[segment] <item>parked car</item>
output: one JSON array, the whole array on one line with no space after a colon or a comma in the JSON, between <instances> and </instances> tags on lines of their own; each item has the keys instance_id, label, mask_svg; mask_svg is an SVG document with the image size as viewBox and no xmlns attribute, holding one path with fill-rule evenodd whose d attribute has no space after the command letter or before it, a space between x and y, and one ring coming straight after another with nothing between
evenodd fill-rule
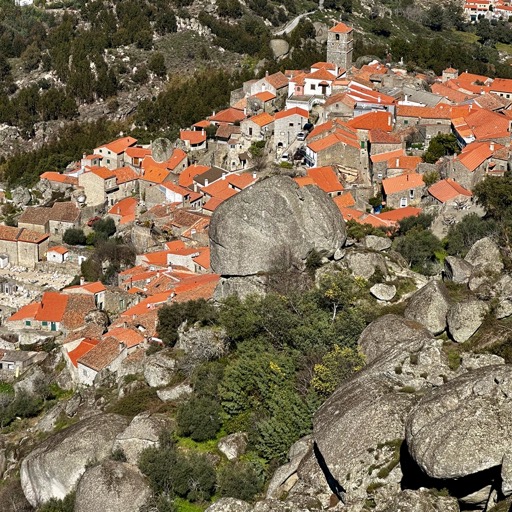
<instances>
[{"instance_id":1,"label":"parked car","mask_svg":"<svg viewBox=\"0 0 512 512\"><path fill-rule=\"evenodd\" d=\"M300 141L304 141L306 138L306 133L302 132L299 132L297 135L297 140Z\"/></svg>"},{"instance_id":2,"label":"parked car","mask_svg":"<svg viewBox=\"0 0 512 512\"><path fill-rule=\"evenodd\" d=\"M289 157L288 153L283 153L281 156L281 161L285 162L289 161Z\"/></svg>"},{"instance_id":3,"label":"parked car","mask_svg":"<svg viewBox=\"0 0 512 512\"><path fill-rule=\"evenodd\" d=\"M88 227L92 227L92 225L96 222L101 219L99 216L95 216L87 221L87 225Z\"/></svg>"}]
</instances>

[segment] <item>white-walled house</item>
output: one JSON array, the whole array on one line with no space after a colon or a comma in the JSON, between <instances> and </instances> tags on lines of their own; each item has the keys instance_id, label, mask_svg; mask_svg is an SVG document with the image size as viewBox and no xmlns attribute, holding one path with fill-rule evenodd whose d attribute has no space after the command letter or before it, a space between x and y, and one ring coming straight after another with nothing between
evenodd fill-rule
<instances>
[{"instance_id":1,"label":"white-walled house","mask_svg":"<svg viewBox=\"0 0 512 512\"><path fill-rule=\"evenodd\" d=\"M59 263L63 263L68 260L69 250L64 247L60 246L56 246L49 249L46 254L48 262Z\"/></svg>"}]
</instances>

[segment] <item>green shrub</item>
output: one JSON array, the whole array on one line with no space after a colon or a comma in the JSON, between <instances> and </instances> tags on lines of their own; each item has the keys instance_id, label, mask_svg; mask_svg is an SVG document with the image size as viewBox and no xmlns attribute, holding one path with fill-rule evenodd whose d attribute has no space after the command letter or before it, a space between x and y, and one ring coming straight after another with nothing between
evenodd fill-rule
<instances>
[{"instance_id":1,"label":"green shrub","mask_svg":"<svg viewBox=\"0 0 512 512\"><path fill-rule=\"evenodd\" d=\"M87 240L84 232L82 229L74 228L70 228L65 231L63 237L63 242L70 245L85 245Z\"/></svg>"},{"instance_id":2,"label":"green shrub","mask_svg":"<svg viewBox=\"0 0 512 512\"><path fill-rule=\"evenodd\" d=\"M193 397L178 407L176 419L177 420L178 434L184 436L189 436L195 441L201 442L209 439L213 439L219 430L221 425L220 413L221 409L220 405L216 402L206 397Z\"/></svg>"},{"instance_id":3,"label":"green shrub","mask_svg":"<svg viewBox=\"0 0 512 512\"><path fill-rule=\"evenodd\" d=\"M63 500L52 498L41 506L38 510L38 512L74 512L75 495L75 491L66 496Z\"/></svg>"},{"instance_id":4,"label":"green shrub","mask_svg":"<svg viewBox=\"0 0 512 512\"><path fill-rule=\"evenodd\" d=\"M124 416L133 417L149 409L157 408L161 403L157 396L156 389L147 387L143 389L137 390L121 398L109 408L109 412L122 415Z\"/></svg>"},{"instance_id":5,"label":"green shrub","mask_svg":"<svg viewBox=\"0 0 512 512\"><path fill-rule=\"evenodd\" d=\"M234 462L227 465L220 469L218 476L218 491L221 497L231 497L247 501L251 501L257 493L261 491L262 487L262 482L257 473L251 464L243 462Z\"/></svg>"}]
</instances>

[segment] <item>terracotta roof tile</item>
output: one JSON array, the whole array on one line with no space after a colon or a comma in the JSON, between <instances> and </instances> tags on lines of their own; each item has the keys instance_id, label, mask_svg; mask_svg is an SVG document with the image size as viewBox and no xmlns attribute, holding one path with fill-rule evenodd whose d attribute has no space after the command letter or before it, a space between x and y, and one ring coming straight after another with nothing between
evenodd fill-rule
<instances>
[{"instance_id":1,"label":"terracotta roof tile","mask_svg":"<svg viewBox=\"0 0 512 512\"><path fill-rule=\"evenodd\" d=\"M340 33L347 33L352 32L353 28L348 26L345 24L341 22L338 23L338 24L333 27L329 29L329 32Z\"/></svg>"},{"instance_id":2,"label":"terracotta roof tile","mask_svg":"<svg viewBox=\"0 0 512 512\"><path fill-rule=\"evenodd\" d=\"M441 202L444 203L453 199L460 195L464 195L468 197L472 197L472 193L453 180L449 178L447 179L441 180L435 183L430 187L429 186L428 192L435 198Z\"/></svg>"},{"instance_id":3,"label":"terracotta roof tile","mask_svg":"<svg viewBox=\"0 0 512 512\"><path fill-rule=\"evenodd\" d=\"M355 129L369 130L378 129L387 132L391 132L393 128L393 117L391 113L385 112L369 112L369 113L358 116L347 122L347 125Z\"/></svg>"},{"instance_id":4,"label":"terracotta roof tile","mask_svg":"<svg viewBox=\"0 0 512 512\"><path fill-rule=\"evenodd\" d=\"M34 319L38 311L40 306L40 302L35 302L22 307L18 311L8 318L8 321L16 321L28 319Z\"/></svg>"},{"instance_id":5,"label":"terracotta roof tile","mask_svg":"<svg viewBox=\"0 0 512 512\"><path fill-rule=\"evenodd\" d=\"M401 139L399 135L388 132L378 128L374 129L369 129L369 142L377 144L379 143L384 144L401 144Z\"/></svg>"},{"instance_id":6,"label":"terracotta roof tile","mask_svg":"<svg viewBox=\"0 0 512 512\"><path fill-rule=\"evenodd\" d=\"M208 248L202 248L201 252L200 252L199 256L193 258L193 261L205 269L210 269L210 249Z\"/></svg>"},{"instance_id":7,"label":"terracotta roof tile","mask_svg":"<svg viewBox=\"0 0 512 512\"><path fill-rule=\"evenodd\" d=\"M113 153L118 154L123 153L127 148L136 144L137 140L131 137L124 137L115 140L98 148L106 148L113 152Z\"/></svg>"},{"instance_id":8,"label":"terracotta roof tile","mask_svg":"<svg viewBox=\"0 0 512 512\"><path fill-rule=\"evenodd\" d=\"M377 217L387 221L399 222L401 220L408 217L417 216L422 212L421 208L412 207L408 206L406 207L393 210L383 213L377 215Z\"/></svg>"},{"instance_id":9,"label":"terracotta roof tile","mask_svg":"<svg viewBox=\"0 0 512 512\"><path fill-rule=\"evenodd\" d=\"M327 193L339 192L344 190L343 185L339 181L338 177L332 166L323 166L325 167L312 168L308 169L307 172L308 176L312 179L318 187Z\"/></svg>"},{"instance_id":10,"label":"terracotta roof tile","mask_svg":"<svg viewBox=\"0 0 512 512\"><path fill-rule=\"evenodd\" d=\"M276 120L288 117L292 115L298 115L306 119L310 118L309 117L309 113L305 110L299 107L294 107L289 109L278 112L274 115Z\"/></svg>"},{"instance_id":11,"label":"terracotta roof tile","mask_svg":"<svg viewBox=\"0 0 512 512\"><path fill-rule=\"evenodd\" d=\"M184 141L188 141L190 144L194 145L201 144L206 141L206 132L197 130L180 130L180 139Z\"/></svg>"},{"instance_id":12,"label":"terracotta roof tile","mask_svg":"<svg viewBox=\"0 0 512 512\"><path fill-rule=\"evenodd\" d=\"M232 108L228 108L219 112L215 115L214 115L209 118L210 122L221 122L231 124L242 121L246 116L243 111L236 109Z\"/></svg>"},{"instance_id":13,"label":"terracotta roof tile","mask_svg":"<svg viewBox=\"0 0 512 512\"><path fill-rule=\"evenodd\" d=\"M385 194L388 195L398 192L424 186L423 175L416 173L406 173L399 176L383 179L382 184Z\"/></svg>"},{"instance_id":14,"label":"terracotta roof tile","mask_svg":"<svg viewBox=\"0 0 512 512\"><path fill-rule=\"evenodd\" d=\"M123 199L122 199L112 206L108 212L111 215L119 215L123 217L134 214L138 203L137 199L133 197L128 197Z\"/></svg>"},{"instance_id":15,"label":"terracotta roof tile","mask_svg":"<svg viewBox=\"0 0 512 512\"><path fill-rule=\"evenodd\" d=\"M140 159L144 159L147 156L151 155L152 151L148 148L136 147L130 147L125 150L125 154L129 157L133 159L136 158Z\"/></svg>"},{"instance_id":16,"label":"terracotta roof tile","mask_svg":"<svg viewBox=\"0 0 512 512\"><path fill-rule=\"evenodd\" d=\"M388 161L393 158L398 158L404 156L405 156L405 152L402 148L397 150L389 151L390 152L378 153L373 155L372 154L370 158L373 163L377 163L381 162Z\"/></svg>"},{"instance_id":17,"label":"terracotta roof tile","mask_svg":"<svg viewBox=\"0 0 512 512\"><path fill-rule=\"evenodd\" d=\"M340 195L333 198L333 199L336 204L340 210L340 212L342 208L349 208L355 205L356 204L353 196L350 191L349 193L348 191Z\"/></svg>"},{"instance_id":18,"label":"terracotta roof tile","mask_svg":"<svg viewBox=\"0 0 512 512\"><path fill-rule=\"evenodd\" d=\"M94 167L88 172L90 172L103 179L104 180L108 179L113 178L115 177L115 173L109 169L105 167Z\"/></svg>"},{"instance_id":19,"label":"terracotta roof tile","mask_svg":"<svg viewBox=\"0 0 512 512\"><path fill-rule=\"evenodd\" d=\"M78 178L73 176L69 176L53 171L48 171L40 174L40 179L46 179L58 183L65 183L71 185L78 186Z\"/></svg>"},{"instance_id":20,"label":"terracotta roof tile","mask_svg":"<svg viewBox=\"0 0 512 512\"><path fill-rule=\"evenodd\" d=\"M40 306L34 318L39 321L46 321L61 322L63 318L66 308L68 302L69 296L58 292L45 292L42 297Z\"/></svg>"},{"instance_id":21,"label":"terracotta roof tile","mask_svg":"<svg viewBox=\"0 0 512 512\"><path fill-rule=\"evenodd\" d=\"M67 253L69 252L67 248L60 246L55 246L48 249L47 253L52 252L54 252L62 255Z\"/></svg>"},{"instance_id":22,"label":"terracotta roof tile","mask_svg":"<svg viewBox=\"0 0 512 512\"><path fill-rule=\"evenodd\" d=\"M272 100L276 98L275 94L269 91L263 91L255 94L252 97L260 100L264 102L267 102Z\"/></svg>"},{"instance_id":23,"label":"terracotta roof tile","mask_svg":"<svg viewBox=\"0 0 512 512\"><path fill-rule=\"evenodd\" d=\"M121 184L137 180L139 176L132 168L128 167L122 167L113 171L115 175L117 184Z\"/></svg>"},{"instance_id":24,"label":"terracotta roof tile","mask_svg":"<svg viewBox=\"0 0 512 512\"><path fill-rule=\"evenodd\" d=\"M62 323L66 329L71 330L77 329L83 326L85 322L85 318L88 313L96 308L95 300L93 295L78 294L74 295L73 294L68 296L68 300L66 306L62 319Z\"/></svg>"},{"instance_id":25,"label":"terracotta roof tile","mask_svg":"<svg viewBox=\"0 0 512 512\"><path fill-rule=\"evenodd\" d=\"M74 367L77 367L78 365L77 361L83 356L95 347L99 342L99 340L93 339L85 339L73 350L66 353Z\"/></svg>"},{"instance_id":26,"label":"terracotta roof tile","mask_svg":"<svg viewBox=\"0 0 512 512\"><path fill-rule=\"evenodd\" d=\"M131 348L140 344L145 340L144 336L137 330L126 328L120 327L116 327L109 330L104 336L106 338L110 337L115 339L119 342L125 344L127 348Z\"/></svg>"},{"instance_id":27,"label":"terracotta roof tile","mask_svg":"<svg viewBox=\"0 0 512 512\"><path fill-rule=\"evenodd\" d=\"M288 86L288 78L280 71L273 74L266 76L265 79L269 84L277 90Z\"/></svg>"},{"instance_id":28,"label":"terracotta roof tile","mask_svg":"<svg viewBox=\"0 0 512 512\"><path fill-rule=\"evenodd\" d=\"M202 165L193 164L189 166L180 173L178 180L179 185L183 187L190 187L193 183L193 178L198 175L209 170L210 167Z\"/></svg>"},{"instance_id":29,"label":"terracotta roof tile","mask_svg":"<svg viewBox=\"0 0 512 512\"><path fill-rule=\"evenodd\" d=\"M269 114L265 112L258 114L247 119L246 120L246 121L250 121L261 127L265 126L273 122L274 122L274 117Z\"/></svg>"},{"instance_id":30,"label":"terracotta roof tile","mask_svg":"<svg viewBox=\"0 0 512 512\"><path fill-rule=\"evenodd\" d=\"M119 342L114 338L108 338L103 340L82 356L76 362L88 367L98 372L102 370L112 363L120 354Z\"/></svg>"}]
</instances>

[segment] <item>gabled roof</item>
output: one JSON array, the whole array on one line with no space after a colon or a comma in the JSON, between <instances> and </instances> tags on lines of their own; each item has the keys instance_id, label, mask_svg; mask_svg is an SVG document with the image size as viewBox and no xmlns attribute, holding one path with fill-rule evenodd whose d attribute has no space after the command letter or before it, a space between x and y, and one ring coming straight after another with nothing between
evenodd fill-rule
<instances>
[{"instance_id":1,"label":"gabled roof","mask_svg":"<svg viewBox=\"0 0 512 512\"><path fill-rule=\"evenodd\" d=\"M388 161L392 158L398 158L405 155L405 151L403 149L400 149L396 150L383 153L373 154L370 158L373 163L377 163L385 161Z\"/></svg>"},{"instance_id":2,"label":"gabled roof","mask_svg":"<svg viewBox=\"0 0 512 512\"><path fill-rule=\"evenodd\" d=\"M60 246L55 246L49 249L48 249L47 253L52 252L57 253L62 255L67 253L69 252L67 248Z\"/></svg>"},{"instance_id":3,"label":"gabled roof","mask_svg":"<svg viewBox=\"0 0 512 512\"><path fill-rule=\"evenodd\" d=\"M164 182L169 176L170 172L162 168L158 167L148 167L143 173L139 178L139 179L153 183L159 184Z\"/></svg>"},{"instance_id":4,"label":"gabled roof","mask_svg":"<svg viewBox=\"0 0 512 512\"><path fill-rule=\"evenodd\" d=\"M120 352L119 342L114 338L108 338L103 340L82 356L77 360L77 364L81 364L90 368L98 372L104 369L118 357Z\"/></svg>"},{"instance_id":5,"label":"gabled roof","mask_svg":"<svg viewBox=\"0 0 512 512\"><path fill-rule=\"evenodd\" d=\"M201 144L206 141L206 132L201 130L180 130L180 139L184 141L188 141L191 145Z\"/></svg>"},{"instance_id":6,"label":"gabled roof","mask_svg":"<svg viewBox=\"0 0 512 512\"><path fill-rule=\"evenodd\" d=\"M71 185L78 185L78 178L73 176L69 176L53 171L48 171L40 174L40 179L46 179L58 183L63 183Z\"/></svg>"},{"instance_id":7,"label":"gabled roof","mask_svg":"<svg viewBox=\"0 0 512 512\"><path fill-rule=\"evenodd\" d=\"M315 141L308 144L308 148L310 148L313 152L317 153L339 143L347 144L357 148L360 147L358 143L357 138L350 135L346 132L340 130L337 131L325 137Z\"/></svg>"},{"instance_id":8,"label":"gabled roof","mask_svg":"<svg viewBox=\"0 0 512 512\"><path fill-rule=\"evenodd\" d=\"M137 180L139 176L131 167L120 167L122 168L115 169L114 172L116 179L116 184L121 184Z\"/></svg>"},{"instance_id":9,"label":"gabled roof","mask_svg":"<svg viewBox=\"0 0 512 512\"><path fill-rule=\"evenodd\" d=\"M347 122L347 125L355 129L369 130L378 129L387 132L391 132L393 128L393 117L391 113L385 112L370 112L359 116L358 116Z\"/></svg>"},{"instance_id":10,"label":"gabled roof","mask_svg":"<svg viewBox=\"0 0 512 512\"><path fill-rule=\"evenodd\" d=\"M138 331L133 329L121 327L116 327L109 330L104 336L106 338L114 338L119 342L125 344L126 348L131 348L138 345L144 341L144 336Z\"/></svg>"},{"instance_id":11,"label":"gabled roof","mask_svg":"<svg viewBox=\"0 0 512 512\"><path fill-rule=\"evenodd\" d=\"M193 183L193 178L198 175L208 171L210 168L209 166L199 165L195 163L189 166L180 173L178 180L179 185L183 187L190 187Z\"/></svg>"},{"instance_id":12,"label":"gabled roof","mask_svg":"<svg viewBox=\"0 0 512 512\"><path fill-rule=\"evenodd\" d=\"M100 340L87 338L80 342L80 343L75 349L68 352L67 355L75 368L78 366L78 359L79 359L86 354L96 346L100 343Z\"/></svg>"},{"instance_id":13,"label":"gabled roof","mask_svg":"<svg viewBox=\"0 0 512 512\"><path fill-rule=\"evenodd\" d=\"M321 68L306 75L304 79L323 80L331 82L335 80L336 76L325 68Z\"/></svg>"},{"instance_id":14,"label":"gabled roof","mask_svg":"<svg viewBox=\"0 0 512 512\"><path fill-rule=\"evenodd\" d=\"M276 98L275 94L269 91L261 91L251 96L251 98L255 98L260 100L261 101L265 102L270 101Z\"/></svg>"},{"instance_id":15,"label":"gabled roof","mask_svg":"<svg viewBox=\"0 0 512 512\"><path fill-rule=\"evenodd\" d=\"M77 285L68 287L62 290L64 294L70 290L74 292L82 292L94 294L99 293L106 291L106 287L99 281L95 282L88 283L81 285Z\"/></svg>"},{"instance_id":16,"label":"gabled roof","mask_svg":"<svg viewBox=\"0 0 512 512\"><path fill-rule=\"evenodd\" d=\"M417 216L423 211L419 208L408 206L407 207L401 208L378 214L377 217L384 220L389 221L398 222L403 219L408 217Z\"/></svg>"},{"instance_id":17,"label":"gabled roof","mask_svg":"<svg viewBox=\"0 0 512 512\"><path fill-rule=\"evenodd\" d=\"M6 226L0 225L0 240L10 241L15 242L40 243L45 240L49 238L49 234L40 233L35 231L28 230L24 228Z\"/></svg>"},{"instance_id":18,"label":"gabled roof","mask_svg":"<svg viewBox=\"0 0 512 512\"><path fill-rule=\"evenodd\" d=\"M289 109L278 112L274 115L276 120L288 117L292 115L298 115L304 118L308 119L309 115L309 113L305 110L299 107L294 107Z\"/></svg>"},{"instance_id":19,"label":"gabled roof","mask_svg":"<svg viewBox=\"0 0 512 512\"><path fill-rule=\"evenodd\" d=\"M265 82L266 81L273 87L277 90L282 88L288 86L288 79L283 73L279 71L271 75L264 77Z\"/></svg>"},{"instance_id":20,"label":"gabled roof","mask_svg":"<svg viewBox=\"0 0 512 512\"><path fill-rule=\"evenodd\" d=\"M464 195L468 197L472 197L472 193L453 180L449 178L438 181L428 188L428 191L431 195L442 203L444 203L453 199L460 195Z\"/></svg>"},{"instance_id":21,"label":"gabled roof","mask_svg":"<svg viewBox=\"0 0 512 512\"><path fill-rule=\"evenodd\" d=\"M258 114L247 119L244 121L250 121L261 127L265 126L273 122L274 122L274 117L269 114L265 112Z\"/></svg>"},{"instance_id":22,"label":"gabled roof","mask_svg":"<svg viewBox=\"0 0 512 512\"><path fill-rule=\"evenodd\" d=\"M387 165L388 169L404 169L412 171L416 170L419 164L422 163L422 157L417 156L400 155L402 156L393 157L388 160Z\"/></svg>"},{"instance_id":23,"label":"gabled roof","mask_svg":"<svg viewBox=\"0 0 512 512\"><path fill-rule=\"evenodd\" d=\"M119 201L111 207L108 213L112 215L118 215L124 217L129 215L133 215L135 213L138 202L136 198L132 197L128 197Z\"/></svg>"},{"instance_id":24,"label":"gabled roof","mask_svg":"<svg viewBox=\"0 0 512 512\"><path fill-rule=\"evenodd\" d=\"M373 144L400 144L401 140L400 136L396 134L390 133L379 128L369 130L369 141Z\"/></svg>"},{"instance_id":25,"label":"gabled roof","mask_svg":"<svg viewBox=\"0 0 512 512\"><path fill-rule=\"evenodd\" d=\"M399 176L383 179L382 184L386 196L391 194L424 186L423 175L416 173L406 173Z\"/></svg>"},{"instance_id":26,"label":"gabled roof","mask_svg":"<svg viewBox=\"0 0 512 512\"><path fill-rule=\"evenodd\" d=\"M221 122L231 124L242 121L246 116L243 111L233 108L228 108L217 113L217 114L210 117L209 120L215 122Z\"/></svg>"},{"instance_id":27,"label":"gabled roof","mask_svg":"<svg viewBox=\"0 0 512 512\"><path fill-rule=\"evenodd\" d=\"M351 192L346 192L333 198L334 201L338 208L348 208L353 206L356 204L355 200Z\"/></svg>"},{"instance_id":28,"label":"gabled roof","mask_svg":"<svg viewBox=\"0 0 512 512\"><path fill-rule=\"evenodd\" d=\"M147 156L151 155L152 151L148 148L136 147L130 147L125 150L125 153L128 157L133 158L137 158L142 159L146 157Z\"/></svg>"},{"instance_id":29,"label":"gabled roof","mask_svg":"<svg viewBox=\"0 0 512 512\"><path fill-rule=\"evenodd\" d=\"M115 140L107 144L98 147L101 148L107 148L112 152L116 154L120 154L124 152L127 148L136 144L137 140L131 137L124 137Z\"/></svg>"},{"instance_id":30,"label":"gabled roof","mask_svg":"<svg viewBox=\"0 0 512 512\"><path fill-rule=\"evenodd\" d=\"M115 177L115 173L111 170L105 167L93 167L89 172L99 177L104 180L108 179L113 178Z\"/></svg>"},{"instance_id":31,"label":"gabled roof","mask_svg":"<svg viewBox=\"0 0 512 512\"><path fill-rule=\"evenodd\" d=\"M45 292L42 297L40 305L34 319L40 321L62 322L69 297L68 295L57 292Z\"/></svg>"},{"instance_id":32,"label":"gabled roof","mask_svg":"<svg viewBox=\"0 0 512 512\"><path fill-rule=\"evenodd\" d=\"M36 314L39 309L40 304L39 302L35 302L29 304L22 307L15 313L8 318L8 321L16 321L28 319L34 319Z\"/></svg>"},{"instance_id":33,"label":"gabled roof","mask_svg":"<svg viewBox=\"0 0 512 512\"><path fill-rule=\"evenodd\" d=\"M490 148L490 143L486 142L474 142L467 145L456 158L462 165L472 172L476 170L479 166L492 156L493 152ZM503 146L496 144L494 150L501 149Z\"/></svg>"},{"instance_id":34,"label":"gabled roof","mask_svg":"<svg viewBox=\"0 0 512 512\"><path fill-rule=\"evenodd\" d=\"M337 175L332 166L323 166L325 167L312 168L308 169L307 173L310 178L314 180L315 184L326 193L330 193L337 192L345 190L343 186L339 181Z\"/></svg>"},{"instance_id":35,"label":"gabled roof","mask_svg":"<svg viewBox=\"0 0 512 512\"><path fill-rule=\"evenodd\" d=\"M210 269L210 249L208 248L203 248L200 253L199 256L193 258L193 261L205 269Z\"/></svg>"}]
</instances>

